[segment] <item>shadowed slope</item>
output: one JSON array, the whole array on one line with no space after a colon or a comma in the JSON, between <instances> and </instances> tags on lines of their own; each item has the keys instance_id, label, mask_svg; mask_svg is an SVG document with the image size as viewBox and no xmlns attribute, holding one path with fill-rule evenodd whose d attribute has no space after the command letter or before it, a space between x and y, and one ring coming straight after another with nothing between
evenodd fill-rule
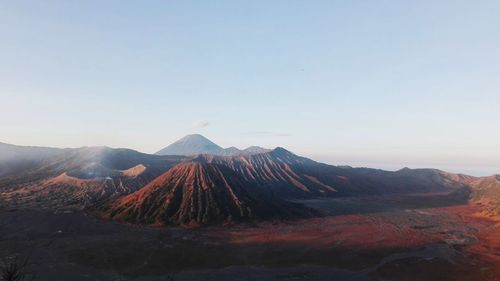
<instances>
[{"instance_id":1,"label":"shadowed slope","mask_svg":"<svg viewBox=\"0 0 500 281\"><path fill-rule=\"evenodd\" d=\"M0 143L0 177L10 176L20 174L33 168L47 160L58 156L64 153L66 149L43 147L20 146L3 143Z\"/></svg>"},{"instance_id":2,"label":"shadowed slope","mask_svg":"<svg viewBox=\"0 0 500 281\"><path fill-rule=\"evenodd\" d=\"M181 163L168 171L143 188L102 208L105 217L117 220L136 223L160 225L166 224L187 225L211 224L293 215L297 210L297 206L274 199L249 186L238 174L226 167L220 165L195 163Z\"/></svg>"},{"instance_id":3,"label":"shadowed slope","mask_svg":"<svg viewBox=\"0 0 500 281\"><path fill-rule=\"evenodd\" d=\"M334 166L320 163L294 154L283 148L279 147L269 152L249 155L227 156L200 155L192 160L203 163L214 163L229 167L255 186L263 188L280 197L297 198L324 196L348 196L368 194L405 193L424 192L443 192L463 187L474 178L465 176L452 174L432 169L405 169L395 172L391 172L373 169Z\"/></svg>"}]
</instances>

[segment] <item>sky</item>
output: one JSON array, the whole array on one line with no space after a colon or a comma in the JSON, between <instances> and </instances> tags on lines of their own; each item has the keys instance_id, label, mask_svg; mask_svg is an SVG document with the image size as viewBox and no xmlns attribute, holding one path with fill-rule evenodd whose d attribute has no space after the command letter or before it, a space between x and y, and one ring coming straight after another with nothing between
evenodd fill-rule
<instances>
[{"instance_id":1,"label":"sky","mask_svg":"<svg viewBox=\"0 0 500 281\"><path fill-rule=\"evenodd\" d=\"M405 167L432 167L478 175L500 174L500 0L408 1L395 0L365 1L294 1L185 1L46 1L0 0L0 142L27 145L70 147L101 145L130 148L151 154L188 133L201 133L223 147L258 145L266 147L282 146L298 154L333 164L374 167L393 170Z\"/></svg>"}]
</instances>

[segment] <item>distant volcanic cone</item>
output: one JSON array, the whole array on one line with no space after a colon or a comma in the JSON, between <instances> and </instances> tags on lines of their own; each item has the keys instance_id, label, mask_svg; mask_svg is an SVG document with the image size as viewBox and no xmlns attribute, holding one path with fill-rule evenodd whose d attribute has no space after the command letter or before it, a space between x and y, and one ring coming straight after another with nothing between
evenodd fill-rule
<instances>
[{"instance_id":1,"label":"distant volcanic cone","mask_svg":"<svg viewBox=\"0 0 500 281\"><path fill-rule=\"evenodd\" d=\"M247 184L240 176L230 169L221 165L204 163L180 163L141 189L131 194L121 198L103 208L104 212L104 217L126 222L157 225L196 225L217 224L230 222L282 216L286 216L297 211L297 206L292 204L274 200L269 196L264 195Z\"/></svg>"},{"instance_id":2,"label":"distant volcanic cone","mask_svg":"<svg viewBox=\"0 0 500 281\"><path fill-rule=\"evenodd\" d=\"M192 156L202 154L206 154L224 156L247 155L252 154L263 153L271 150L256 146L252 146L245 149L241 150L235 147L223 148L219 146L205 137L199 134L192 134L184 137L166 147L155 153L157 155L175 155Z\"/></svg>"},{"instance_id":3,"label":"distant volcanic cone","mask_svg":"<svg viewBox=\"0 0 500 281\"><path fill-rule=\"evenodd\" d=\"M198 134L192 134L184 137L170 145L155 153L158 155L187 155L208 154L219 155L223 153L224 149L203 136Z\"/></svg>"}]
</instances>

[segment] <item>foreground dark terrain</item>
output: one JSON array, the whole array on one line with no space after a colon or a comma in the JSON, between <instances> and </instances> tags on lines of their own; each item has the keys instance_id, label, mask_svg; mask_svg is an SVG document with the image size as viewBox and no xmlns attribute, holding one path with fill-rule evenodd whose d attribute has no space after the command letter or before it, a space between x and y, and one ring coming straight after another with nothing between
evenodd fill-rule
<instances>
[{"instance_id":1,"label":"foreground dark terrain","mask_svg":"<svg viewBox=\"0 0 500 281\"><path fill-rule=\"evenodd\" d=\"M443 194L431 195L385 196L357 198L306 200L306 204L320 209L327 213L325 217L284 222L279 221L198 228L148 228L102 221L80 212L61 212L22 210L1 210L0 253L3 257L15 256L29 257L29 270L36 272L37 280L162 280L174 274L176 280L500 280L500 229L491 221L477 216L478 206L455 201L451 206L426 208L426 202L436 205L443 204ZM360 204L364 206L362 212L358 212Z\"/></svg>"}]
</instances>

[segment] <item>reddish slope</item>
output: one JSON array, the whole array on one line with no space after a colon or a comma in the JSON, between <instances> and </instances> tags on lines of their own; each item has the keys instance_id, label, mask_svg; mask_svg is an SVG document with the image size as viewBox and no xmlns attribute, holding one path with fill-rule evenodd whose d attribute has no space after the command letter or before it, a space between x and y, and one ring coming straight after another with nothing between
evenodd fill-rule
<instances>
[{"instance_id":1,"label":"reddish slope","mask_svg":"<svg viewBox=\"0 0 500 281\"><path fill-rule=\"evenodd\" d=\"M493 176L480 178L470 184L472 193L472 200L477 203L484 206L484 210L482 214L488 217L497 221L500 221L500 175Z\"/></svg>"},{"instance_id":2,"label":"reddish slope","mask_svg":"<svg viewBox=\"0 0 500 281\"><path fill-rule=\"evenodd\" d=\"M125 195L137 190L151 181L156 177L144 167L141 173L131 174L134 170L141 169L136 166L132 168L132 172L128 170L121 171L117 170L109 170L109 176L89 177L79 177L72 173L65 172L57 176L19 186L7 192L0 193L0 198L13 207L24 207L33 206L45 208L71 208L82 209L92 206L108 199Z\"/></svg>"},{"instance_id":3,"label":"reddish slope","mask_svg":"<svg viewBox=\"0 0 500 281\"><path fill-rule=\"evenodd\" d=\"M283 202L272 199L251 189L244 180L233 171L223 166L212 164L188 163L181 163L168 171L141 189L102 208L105 217L128 222L159 225L169 224L186 225L211 224L280 216L287 216L296 211L295 205L286 206Z\"/></svg>"}]
</instances>

